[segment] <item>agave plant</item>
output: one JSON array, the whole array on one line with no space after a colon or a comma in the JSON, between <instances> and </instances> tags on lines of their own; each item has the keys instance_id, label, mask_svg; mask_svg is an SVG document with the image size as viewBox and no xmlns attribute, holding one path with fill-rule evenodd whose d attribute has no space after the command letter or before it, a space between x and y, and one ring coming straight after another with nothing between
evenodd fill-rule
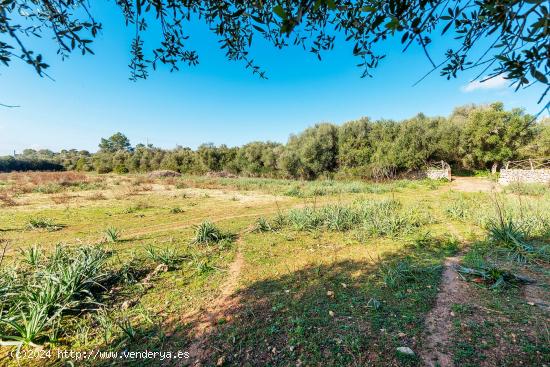
<instances>
[{"instance_id":1,"label":"agave plant","mask_svg":"<svg viewBox=\"0 0 550 367\"><path fill-rule=\"evenodd\" d=\"M30 265L36 267L39 263L42 257L42 252L40 248L36 245L34 246L29 248L25 250L22 250L21 252L23 256L23 260Z\"/></svg>"},{"instance_id":2,"label":"agave plant","mask_svg":"<svg viewBox=\"0 0 550 367\"><path fill-rule=\"evenodd\" d=\"M53 220L46 218L39 217L37 218L30 218L27 223L27 228L30 230L38 230L57 231L62 229L63 225L55 223Z\"/></svg>"},{"instance_id":3,"label":"agave plant","mask_svg":"<svg viewBox=\"0 0 550 367\"><path fill-rule=\"evenodd\" d=\"M223 233L220 229L211 222L207 220L200 224L195 227L195 234L194 238L192 242L195 244L203 244L216 243L224 239L232 240L236 235L228 233Z\"/></svg>"},{"instance_id":4,"label":"agave plant","mask_svg":"<svg viewBox=\"0 0 550 367\"><path fill-rule=\"evenodd\" d=\"M258 217L260 218L257 218L255 223L254 230L256 232L267 232L272 231L272 229L271 225L267 219L263 217Z\"/></svg>"},{"instance_id":5,"label":"agave plant","mask_svg":"<svg viewBox=\"0 0 550 367\"><path fill-rule=\"evenodd\" d=\"M165 265L173 269L178 267L181 262L185 257L179 253L176 249L170 248L159 249L151 246L145 249L146 253L149 258L155 262Z\"/></svg>"},{"instance_id":6,"label":"agave plant","mask_svg":"<svg viewBox=\"0 0 550 367\"><path fill-rule=\"evenodd\" d=\"M23 273L21 277L5 277L0 284L0 290L3 294L2 304L0 308L0 322L2 333L1 338L23 344L32 344L57 335L57 329L65 312L70 309L77 309L84 304L95 302L93 291L100 289L109 276L104 267L108 254L102 248L87 246L74 249L57 246L52 256L43 259L40 264L27 273Z\"/></svg>"},{"instance_id":7,"label":"agave plant","mask_svg":"<svg viewBox=\"0 0 550 367\"><path fill-rule=\"evenodd\" d=\"M114 243L119 241L120 239L121 231L118 229L114 227L108 227L104 232L105 237L108 242Z\"/></svg>"}]
</instances>

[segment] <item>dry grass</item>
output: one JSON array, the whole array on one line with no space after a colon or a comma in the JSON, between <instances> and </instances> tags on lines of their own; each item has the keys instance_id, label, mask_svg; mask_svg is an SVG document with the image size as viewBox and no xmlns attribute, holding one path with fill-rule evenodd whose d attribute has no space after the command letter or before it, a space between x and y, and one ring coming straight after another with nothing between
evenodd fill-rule
<instances>
[{"instance_id":1,"label":"dry grass","mask_svg":"<svg viewBox=\"0 0 550 367\"><path fill-rule=\"evenodd\" d=\"M107 199L105 195L103 193L99 192L96 192L94 193L88 197L88 200L96 201L101 200L105 200Z\"/></svg>"},{"instance_id":2,"label":"dry grass","mask_svg":"<svg viewBox=\"0 0 550 367\"><path fill-rule=\"evenodd\" d=\"M75 196L68 195L63 193L63 194L52 196L51 199L55 204L65 204L71 201L74 197Z\"/></svg>"},{"instance_id":3,"label":"dry grass","mask_svg":"<svg viewBox=\"0 0 550 367\"><path fill-rule=\"evenodd\" d=\"M18 205L16 201L10 196L6 193L0 193L0 202L2 207L9 207Z\"/></svg>"}]
</instances>

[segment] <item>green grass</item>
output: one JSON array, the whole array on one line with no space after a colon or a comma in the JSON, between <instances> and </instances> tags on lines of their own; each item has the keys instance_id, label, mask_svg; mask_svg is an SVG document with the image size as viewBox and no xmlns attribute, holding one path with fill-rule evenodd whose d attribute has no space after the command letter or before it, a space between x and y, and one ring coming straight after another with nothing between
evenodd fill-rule
<instances>
[{"instance_id":1,"label":"green grass","mask_svg":"<svg viewBox=\"0 0 550 367\"><path fill-rule=\"evenodd\" d=\"M246 178L217 178L185 177L170 183L131 175L90 177L89 193L81 193L77 186L62 186L75 192L67 205L53 205L49 192L18 193L18 205L0 210L1 249L8 244L1 265L0 289L1 339L44 345L45 350L187 350L196 336L197 316L216 303L235 270L231 267L239 251L244 259L233 289L238 300L230 310L213 321L214 327L207 332L209 351L205 365L216 365L221 357L226 365L395 365L422 366L418 355L423 347L424 317L432 308L438 292L444 258L457 253L465 241L472 241L462 266L478 269L492 267L516 274L526 271L541 284L547 284L548 272L545 258L537 255L524 262L513 261L506 251L514 247L498 238L501 230L493 198L487 193L455 193L443 182L401 180L384 183L327 180L310 182ZM475 275L465 275L474 297L454 307L456 335L452 347L456 365L472 365L495 360L491 350L502 347L501 335L516 334L517 348L509 351L511 364L522 359L539 366L547 354L539 310L522 302L522 282L491 289L491 283L474 283ZM541 196L504 193L498 198L513 227L504 226L504 238L512 237L540 249L549 243L550 203ZM0 349L0 365L33 365L31 360L14 361L6 354L9 348ZM96 267L80 252L101 249L101 260ZM55 226L63 222L62 230L48 230L48 224L29 230L29 218ZM407 345L418 354L413 357L400 355L395 348ZM43 365L57 365L67 362L52 358ZM131 190L137 184L147 184L147 190ZM530 331L519 337L513 330L522 328ZM111 240L106 241L105 228L112 229ZM103 200L88 200L90 196L102 194ZM143 361L133 360L128 365L143 365ZM63 288L56 281L70 279ZM509 321L498 319L503 313Z\"/></svg>"}]
</instances>

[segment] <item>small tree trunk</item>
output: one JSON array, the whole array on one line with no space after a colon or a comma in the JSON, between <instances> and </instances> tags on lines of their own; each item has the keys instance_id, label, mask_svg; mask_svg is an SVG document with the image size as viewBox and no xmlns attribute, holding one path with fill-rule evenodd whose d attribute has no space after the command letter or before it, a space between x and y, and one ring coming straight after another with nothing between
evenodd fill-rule
<instances>
[{"instance_id":1,"label":"small tree trunk","mask_svg":"<svg viewBox=\"0 0 550 367\"><path fill-rule=\"evenodd\" d=\"M496 162L494 162L492 166L491 171L492 174L496 174L497 172L498 167L498 163Z\"/></svg>"}]
</instances>

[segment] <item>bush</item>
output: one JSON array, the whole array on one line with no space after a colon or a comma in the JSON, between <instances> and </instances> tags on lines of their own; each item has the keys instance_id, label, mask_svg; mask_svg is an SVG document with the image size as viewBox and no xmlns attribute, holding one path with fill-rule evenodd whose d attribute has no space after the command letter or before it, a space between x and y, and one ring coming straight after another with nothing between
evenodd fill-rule
<instances>
[{"instance_id":1,"label":"bush","mask_svg":"<svg viewBox=\"0 0 550 367\"><path fill-rule=\"evenodd\" d=\"M113 172L119 174L125 174L129 172L128 168L124 165L122 164L118 164L113 168Z\"/></svg>"}]
</instances>

